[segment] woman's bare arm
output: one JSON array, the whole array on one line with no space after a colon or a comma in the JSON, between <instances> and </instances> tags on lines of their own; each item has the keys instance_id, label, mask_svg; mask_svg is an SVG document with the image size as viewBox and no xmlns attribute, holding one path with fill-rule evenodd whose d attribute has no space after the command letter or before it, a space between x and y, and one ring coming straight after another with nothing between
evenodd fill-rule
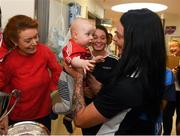
<instances>
[{"instance_id":1,"label":"woman's bare arm","mask_svg":"<svg viewBox=\"0 0 180 136\"><path fill-rule=\"evenodd\" d=\"M107 119L99 113L97 109L95 107L93 103L92 103L87 106L86 105L84 100L83 85L83 81L81 76L83 76L83 75L79 73L75 82L75 88L74 97L75 107L75 117L74 122L75 120L75 125L82 128L85 128L97 125L98 124L105 122Z\"/></svg>"}]
</instances>

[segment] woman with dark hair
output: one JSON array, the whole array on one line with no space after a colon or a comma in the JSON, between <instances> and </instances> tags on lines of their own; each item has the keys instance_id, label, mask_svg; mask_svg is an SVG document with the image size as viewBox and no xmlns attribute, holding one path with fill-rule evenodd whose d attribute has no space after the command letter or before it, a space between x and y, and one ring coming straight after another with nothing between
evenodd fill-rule
<instances>
[{"instance_id":1,"label":"woman with dark hair","mask_svg":"<svg viewBox=\"0 0 180 136\"><path fill-rule=\"evenodd\" d=\"M164 83L165 79L166 61L166 57L165 42L163 28L160 17L153 12L147 9L142 9L138 10L131 10L124 14L122 16L118 25L116 34L118 38L124 39L124 46L121 57L114 71L112 78L112 82L108 84L102 86L97 80L91 81L91 85L96 86L96 91L100 90L93 102L86 106L84 100L84 96L82 88L82 82L79 77L83 75L79 74L77 75L76 84L76 89L74 98L76 102L76 109L75 122L76 126L83 128L87 128L102 123L106 122L120 113L124 116L124 112L126 112L125 117L122 116L120 124L115 134L155 134L155 125L160 113L160 107L162 99L162 94L165 87Z\"/></svg>"},{"instance_id":2,"label":"woman with dark hair","mask_svg":"<svg viewBox=\"0 0 180 136\"><path fill-rule=\"evenodd\" d=\"M112 71L115 67L118 62L118 58L115 56L111 54L106 50L108 38L108 34L107 30L104 26L100 25L96 25L96 29L94 33L94 37L92 45L92 49L91 53L93 57L99 56L103 56L104 57L104 61L102 62L96 63L95 67L92 73L92 74L96 79L97 80L103 84L108 84L111 80L108 76ZM83 135L96 135L100 129L102 125L102 124L92 127L88 128L82 128L82 131ZM85 90L85 102L87 105L91 103L95 98L98 92L92 93L94 92L90 90L92 89L90 88L87 89L91 89L89 90Z\"/></svg>"}]
</instances>

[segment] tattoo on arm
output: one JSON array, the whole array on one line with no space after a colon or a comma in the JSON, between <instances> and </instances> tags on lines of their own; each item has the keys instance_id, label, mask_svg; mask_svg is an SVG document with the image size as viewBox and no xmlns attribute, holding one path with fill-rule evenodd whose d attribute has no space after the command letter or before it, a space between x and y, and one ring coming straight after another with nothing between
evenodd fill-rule
<instances>
[{"instance_id":1,"label":"tattoo on arm","mask_svg":"<svg viewBox=\"0 0 180 136\"><path fill-rule=\"evenodd\" d=\"M78 74L77 79L75 81L75 89L73 97L73 100L75 104L75 113L77 113L84 107L85 107L84 95L83 90L83 75L82 74Z\"/></svg>"}]
</instances>

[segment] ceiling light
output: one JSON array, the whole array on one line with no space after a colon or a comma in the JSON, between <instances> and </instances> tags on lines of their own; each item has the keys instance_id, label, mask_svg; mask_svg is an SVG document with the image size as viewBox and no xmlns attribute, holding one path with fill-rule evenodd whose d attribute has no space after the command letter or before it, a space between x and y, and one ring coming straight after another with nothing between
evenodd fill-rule
<instances>
[{"instance_id":1,"label":"ceiling light","mask_svg":"<svg viewBox=\"0 0 180 136\"><path fill-rule=\"evenodd\" d=\"M111 8L113 11L122 12L127 12L128 10L137 9L147 8L152 11L157 12L165 10L168 8L166 5L155 3L125 3L127 4L122 4L116 5Z\"/></svg>"}]
</instances>

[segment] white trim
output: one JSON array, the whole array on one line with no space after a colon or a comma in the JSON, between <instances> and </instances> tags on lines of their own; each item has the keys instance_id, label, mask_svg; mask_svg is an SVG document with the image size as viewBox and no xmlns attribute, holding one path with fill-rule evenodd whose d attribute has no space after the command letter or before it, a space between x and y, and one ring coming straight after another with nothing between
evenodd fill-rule
<instances>
[{"instance_id":1,"label":"white trim","mask_svg":"<svg viewBox=\"0 0 180 136\"><path fill-rule=\"evenodd\" d=\"M125 110L124 110L117 115L112 118L103 124L96 135L115 135L116 131L120 128L119 127L126 115L131 109L130 108Z\"/></svg>"}]
</instances>

